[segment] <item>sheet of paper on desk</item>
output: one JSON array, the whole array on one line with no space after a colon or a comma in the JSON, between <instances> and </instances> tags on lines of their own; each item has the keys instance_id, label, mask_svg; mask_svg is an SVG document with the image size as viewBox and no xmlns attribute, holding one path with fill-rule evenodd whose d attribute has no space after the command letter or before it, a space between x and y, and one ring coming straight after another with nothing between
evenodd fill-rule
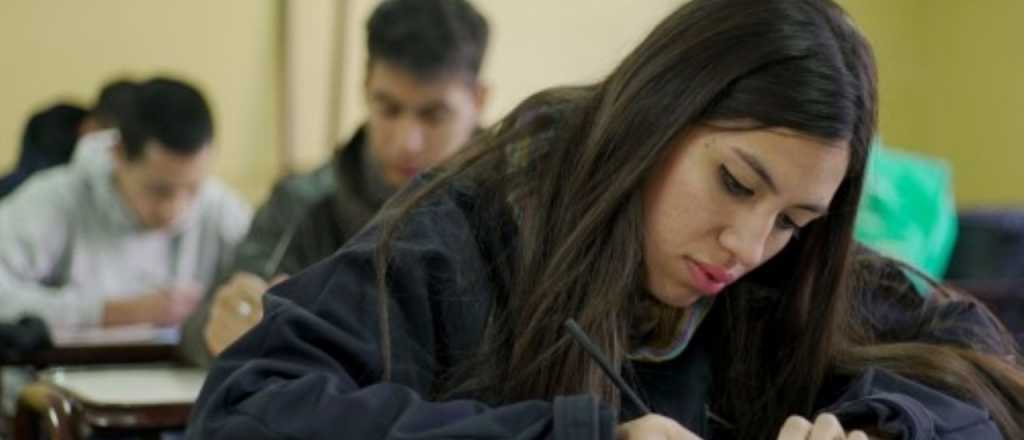
<instances>
[{"instance_id":1,"label":"sheet of paper on desk","mask_svg":"<svg viewBox=\"0 0 1024 440\"><path fill-rule=\"evenodd\" d=\"M139 405L190 404L197 398L206 374L205 370L197 368L186 368L171 366L106 366L98 367L55 368L44 371L40 379L58 386L70 392L74 398L96 405Z\"/></svg>"},{"instance_id":2,"label":"sheet of paper on desk","mask_svg":"<svg viewBox=\"0 0 1024 440\"><path fill-rule=\"evenodd\" d=\"M58 347L120 345L143 344L175 344L179 341L180 333L178 327L158 327L145 324L103 328L83 329L55 329L52 333L54 345Z\"/></svg>"}]
</instances>

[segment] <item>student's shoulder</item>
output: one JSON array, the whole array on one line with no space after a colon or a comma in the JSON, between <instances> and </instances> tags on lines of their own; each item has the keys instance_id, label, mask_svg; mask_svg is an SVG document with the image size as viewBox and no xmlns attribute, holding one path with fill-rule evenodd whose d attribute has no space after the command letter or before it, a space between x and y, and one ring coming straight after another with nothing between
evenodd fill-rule
<instances>
[{"instance_id":1,"label":"student's shoulder","mask_svg":"<svg viewBox=\"0 0 1024 440\"><path fill-rule=\"evenodd\" d=\"M482 196L480 188L473 184L464 182L448 182L431 193L414 206L400 223L403 236L438 239L447 246L461 247L485 237L489 240L495 236L501 236L514 221L509 211L500 209L491 209L491 198ZM426 174L417 177L399 192L393 200L401 200L408 197L413 197L432 180L433 176ZM386 212L382 212L373 221L377 224L393 217ZM399 202L383 209L393 210L402 204Z\"/></svg>"},{"instance_id":2,"label":"student's shoulder","mask_svg":"<svg viewBox=\"0 0 1024 440\"><path fill-rule=\"evenodd\" d=\"M308 172L291 174L282 178L275 183L267 203L278 204L310 205L334 193L337 186L337 177L332 160Z\"/></svg>"},{"instance_id":3,"label":"student's shoulder","mask_svg":"<svg viewBox=\"0 0 1024 440\"><path fill-rule=\"evenodd\" d=\"M988 308L975 298L951 288L930 282L908 265L872 252L863 252L855 263L861 272L856 274L854 282L859 289L857 297L859 317L865 327L870 329L881 342L920 342L955 346L990 353L1005 354L1013 350L1009 336Z\"/></svg>"},{"instance_id":4,"label":"student's shoulder","mask_svg":"<svg viewBox=\"0 0 1024 440\"><path fill-rule=\"evenodd\" d=\"M246 227L252 216L252 205L234 189L217 177L212 176L205 182L200 198L200 207L203 217L221 222L228 220L240 223L240 227Z\"/></svg>"},{"instance_id":5,"label":"student's shoulder","mask_svg":"<svg viewBox=\"0 0 1024 440\"><path fill-rule=\"evenodd\" d=\"M17 190L4 199L1 205L19 205L28 204L34 206L69 206L79 201L88 200L88 193L91 183L88 174L75 167L65 165L61 165L38 172L25 181Z\"/></svg>"}]
</instances>

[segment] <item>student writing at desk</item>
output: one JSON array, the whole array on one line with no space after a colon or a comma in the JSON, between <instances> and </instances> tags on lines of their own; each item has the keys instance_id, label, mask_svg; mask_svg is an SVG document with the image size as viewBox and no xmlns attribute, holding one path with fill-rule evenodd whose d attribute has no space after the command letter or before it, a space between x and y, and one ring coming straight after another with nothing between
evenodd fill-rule
<instances>
[{"instance_id":1,"label":"student writing at desk","mask_svg":"<svg viewBox=\"0 0 1024 440\"><path fill-rule=\"evenodd\" d=\"M455 153L475 132L486 97L486 89L478 76L489 36L486 20L466 0L388 0L377 6L367 23L368 60L363 93L369 110L368 120L327 163L308 174L289 177L277 184L269 200L258 210L249 233L239 249L239 258L228 279L186 324L182 343L185 353L197 363L204 364L259 321L262 308L260 297L266 290L268 281L283 274L293 274L332 254L365 225L390 195L416 174Z\"/></svg>"},{"instance_id":2,"label":"student writing at desk","mask_svg":"<svg viewBox=\"0 0 1024 440\"><path fill-rule=\"evenodd\" d=\"M865 162L876 125L876 72L870 48L847 15L834 2L819 0L692 0L667 17L604 80L592 85L546 91L531 97L428 180L417 181L385 208L381 217L329 259L270 290L263 321L219 357L205 382L187 436L196 439L249 438L786 439L1024 439L1024 373L1011 343L981 305L940 291L922 300L895 263L867 252L851 239ZM575 318L652 413L629 401L562 325Z\"/></svg>"},{"instance_id":3,"label":"student writing at desk","mask_svg":"<svg viewBox=\"0 0 1024 440\"><path fill-rule=\"evenodd\" d=\"M144 323L166 326L179 323L192 311L203 288L211 283L216 269L232 260L235 246L248 228L250 208L221 182L208 176L212 158L213 124L207 103L197 90L177 80L155 78L134 87L130 114L119 121L119 141L110 147L88 152L88 160L39 173L0 204L0 315L0 319L13 320L22 315L38 315L52 328L79 328Z\"/></svg>"}]
</instances>

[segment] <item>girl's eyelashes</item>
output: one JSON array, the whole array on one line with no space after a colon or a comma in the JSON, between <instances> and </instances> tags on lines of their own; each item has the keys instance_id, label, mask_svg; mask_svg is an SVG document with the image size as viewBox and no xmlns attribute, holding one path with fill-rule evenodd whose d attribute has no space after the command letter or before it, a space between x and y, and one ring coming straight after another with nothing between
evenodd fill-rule
<instances>
[{"instance_id":1,"label":"girl's eyelashes","mask_svg":"<svg viewBox=\"0 0 1024 440\"><path fill-rule=\"evenodd\" d=\"M746 198L754 195L754 191L740 183L738 179L731 173L725 165L720 165L719 171L721 182L726 191L730 194L740 197Z\"/></svg>"}]
</instances>

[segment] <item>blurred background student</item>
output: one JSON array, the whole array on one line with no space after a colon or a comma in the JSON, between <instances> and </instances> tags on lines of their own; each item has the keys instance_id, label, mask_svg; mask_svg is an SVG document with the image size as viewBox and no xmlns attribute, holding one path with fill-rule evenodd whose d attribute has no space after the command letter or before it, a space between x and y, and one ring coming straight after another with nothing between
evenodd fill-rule
<instances>
[{"instance_id":1,"label":"blurred background student","mask_svg":"<svg viewBox=\"0 0 1024 440\"><path fill-rule=\"evenodd\" d=\"M77 162L90 160L105 153L97 153L96 150L105 150L113 146L117 139L117 124L130 110L134 84L124 80L117 80L104 85L91 109L86 110L70 102L60 102L31 115L25 127L21 142L20 154L14 169L0 179L0 199L9 194L35 172L73 161Z\"/></svg>"},{"instance_id":2,"label":"blurred background student","mask_svg":"<svg viewBox=\"0 0 1024 440\"><path fill-rule=\"evenodd\" d=\"M386 0L376 7L366 23L367 56L362 93L370 113L348 141L338 147L328 161L309 173L288 177L277 183L268 201L259 209L245 241L239 246L239 257L230 277L185 325L182 345L189 357L203 363L220 352L260 320L262 313L261 297L272 278L295 273L332 254L365 225L387 199L414 176L456 153L477 129L488 91L478 76L488 43L488 26L484 17L466 0Z\"/></svg>"},{"instance_id":3,"label":"blurred background student","mask_svg":"<svg viewBox=\"0 0 1024 440\"><path fill-rule=\"evenodd\" d=\"M194 87L175 79L155 78L139 84L133 92L131 112L118 122L119 139L105 149L87 152L90 157L82 166L59 166L33 176L23 186L0 203L0 302L0 320L14 320L26 314L42 318L52 330L133 324L176 325L190 313L220 266L230 263L236 245L249 226L250 212L248 205L216 179L208 177L212 154L213 122L206 101Z\"/></svg>"}]
</instances>

